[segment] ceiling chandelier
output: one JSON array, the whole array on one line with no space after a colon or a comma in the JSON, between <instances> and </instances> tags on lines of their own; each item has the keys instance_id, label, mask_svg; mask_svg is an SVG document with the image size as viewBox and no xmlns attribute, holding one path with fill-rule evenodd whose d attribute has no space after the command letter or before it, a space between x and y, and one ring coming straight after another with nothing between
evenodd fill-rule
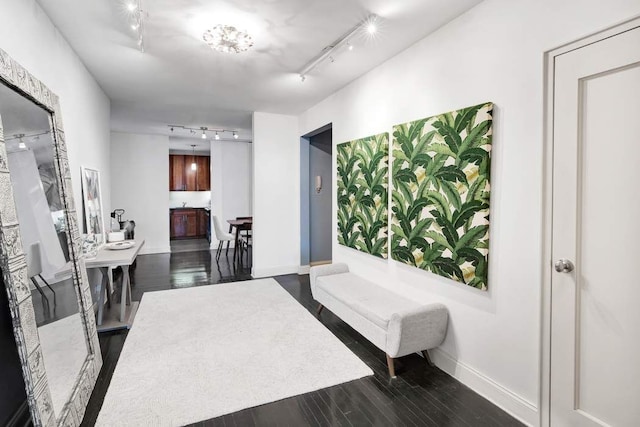
<instances>
[{"instance_id":1,"label":"ceiling chandelier","mask_svg":"<svg viewBox=\"0 0 640 427\"><path fill-rule=\"evenodd\" d=\"M217 25L203 33L203 39L211 48L221 52L232 53L230 52L239 53L245 51L253 45L253 39L245 32L237 29L233 26L225 25Z\"/></svg>"}]
</instances>

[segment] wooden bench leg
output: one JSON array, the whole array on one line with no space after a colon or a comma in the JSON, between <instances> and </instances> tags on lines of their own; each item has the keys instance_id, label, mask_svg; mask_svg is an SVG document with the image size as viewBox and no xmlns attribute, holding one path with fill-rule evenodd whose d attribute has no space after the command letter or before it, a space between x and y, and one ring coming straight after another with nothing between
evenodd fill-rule
<instances>
[{"instance_id":1,"label":"wooden bench leg","mask_svg":"<svg viewBox=\"0 0 640 427\"><path fill-rule=\"evenodd\" d=\"M396 376L395 372L394 359L387 354L386 356L389 374L391 378L395 378Z\"/></svg>"},{"instance_id":2,"label":"wooden bench leg","mask_svg":"<svg viewBox=\"0 0 640 427\"><path fill-rule=\"evenodd\" d=\"M429 366L433 367L434 366L435 366L431 360L429 355L428 350L423 350L422 353Z\"/></svg>"},{"instance_id":3,"label":"wooden bench leg","mask_svg":"<svg viewBox=\"0 0 640 427\"><path fill-rule=\"evenodd\" d=\"M322 311L324 308L325 307L321 304L320 303L317 309L316 315L319 316Z\"/></svg>"}]
</instances>

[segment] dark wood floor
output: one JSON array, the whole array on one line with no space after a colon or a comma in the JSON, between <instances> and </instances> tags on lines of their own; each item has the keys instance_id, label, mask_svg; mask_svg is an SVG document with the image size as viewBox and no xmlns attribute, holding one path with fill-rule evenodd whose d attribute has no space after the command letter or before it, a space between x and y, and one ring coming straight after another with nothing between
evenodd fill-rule
<instances>
[{"instance_id":1,"label":"dark wood floor","mask_svg":"<svg viewBox=\"0 0 640 427\"><path fill-rule=\"evenodd\" d=\"M396 366L398 377L392 380L388 377L384 353L327 310L320 315L321 322L375 372L373 376L253 408L194 424L194 426L317 426L345 425L350 426L396 426L512 426L523 425L506 413L437 368L428 366L419 355L411 355L400 359ZM216 264L215 253L204 251L169 254L140 256L132 276L134 300L139 300L144 292L251 279L249 269L235 269L224 256ZM104 364L83 421L84 426L94 425L126 337L126 333L99 335ZM288 275L274 278L309 311L314 312L317 305L311 298L308 276Z\"/></svg>"}]
</instances>

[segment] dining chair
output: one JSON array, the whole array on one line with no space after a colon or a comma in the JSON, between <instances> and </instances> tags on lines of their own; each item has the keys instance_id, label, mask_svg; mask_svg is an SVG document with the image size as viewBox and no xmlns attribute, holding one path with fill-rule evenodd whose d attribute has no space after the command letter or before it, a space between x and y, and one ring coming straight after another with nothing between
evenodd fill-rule
<instances>
[{"instance_id":1,"label":"dining chair","mask_svg":"<svg viewBox=\"0 0 640 427\"><path fill-rule=\"evenodd\" d=\"M235 241L235 237L233 234L224 232L221 227L218 218L214 214L213 218L214 230L216 238L219 242L218 248L216 254L216 260L219 260L224 242L227 242L226 255L228 254L229 245L231 241Z\"/></svg>"},{"instance_id":2,"label":"dining chair","mask_svg":"<svg viewBox=\"0 0 640 427\"><path fill-rule=\"evenodd\" d=\"M250 247L252 250L252 237L249 233L249 235L245 235L241 236L241 242L240 240L241 246L241 258L243 256L246 249L247 259L247 264L249 261L249 253Z\"/></svg>"},{"instance_id":3,"label":"dining chair","mask_svg":"<svg viewBox=\"0 0 640 427\"><path fill-rule=\"evenodd\" d=\"M247 263L248 261L248 250L251 246L252 240L252 234L251 225L249 224L244 226L239 230L240 234L240 242L241 258L246 247L247 250ZM242 217L236 217L236 220L251 220L254 218L251 216L246 216Z\"/></svg>"},{"instance_id":4,"label":"dining chair","mask_svg":"<svg viewBox=\"0 0 640 427\"><path fill-rule=\"evenodd\" d=\"M40 248L40 243L37 242L30 245L27 251L26 257L28 277L34 285L43 298L48 302L48 299L44 293L42 288L36 279L37 276L51 291L53 294L55 300L55 292L46 280L41 276L42 270L42 264Z\"/></svg>"}]
</instances>

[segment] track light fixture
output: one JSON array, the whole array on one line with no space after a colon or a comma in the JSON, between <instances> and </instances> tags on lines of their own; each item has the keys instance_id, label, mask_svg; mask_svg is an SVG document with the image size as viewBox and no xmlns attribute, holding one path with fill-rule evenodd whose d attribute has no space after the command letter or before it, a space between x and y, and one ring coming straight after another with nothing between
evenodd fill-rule
<instances>
[{"instance_id":1,"label":"track light fixture","mask_svg":"<svg viewBox=\"0 0 640 427\"><path fill-rule=\"evenodd\" d=\"M214 129L207 127L203 126L197 127L192 127L180 125L172 124L168 125L169 131L173 134L179 134L179 130L181 129L185 131L188 131L191 136L195 136L200 131L200 139L207 139L207 132L214 132L214 140L221 140L224 136L225 133L232 135L233 139L237 140L239 139L239 135L237 130L224 129Z\"/></svg>"},{"instance_id":2,"label":"track light fixture","mask_svg":"<svg viewBox=\"0 0 640 427\"><path fill-rule=\"evenodd\" d=\"M370 37L377 32L377 23L378 19L377 15L372 14L358 24L329 45L325 47L322 51L303 66L299 73L300 78L303 83L306 79L306 76L323 62L328 59L331 63L335 62L336 55L341 48L346 47L347 50L352 51L354 47L350 40L359 33L366 32Z\"/></svg>"},{"instance_id":3,"label":"track light fixture","mask_svg":"<svg viewBox=\"0 0 640 427\"><path fill-rule=\"evenodd\" d=\"M148 16L146 12L142 7L142 0L126 0L125 7L130 17L131 22L130 26L132 30L137 32L138 39L137 43L141 52L145 53L145 42L144 38L145 34L145 20Z\"/></svg>"},{"instance_id":4,"label":"track light fixture","mask_svg":"<svg viewBox=\"0 0 640 427\"><path fill-rule=\"evenodd\" d=\"M40 136L45 135L50 133L50 131L41 132L32 134L25 134L23 133L15 134L11 137L6 138L4 142L7 142L18 139L18 149L26 149L27 147L24 141L25 138L31 138L32 142L34 142L40 139Z\"/></svg>"}]
</instances>

